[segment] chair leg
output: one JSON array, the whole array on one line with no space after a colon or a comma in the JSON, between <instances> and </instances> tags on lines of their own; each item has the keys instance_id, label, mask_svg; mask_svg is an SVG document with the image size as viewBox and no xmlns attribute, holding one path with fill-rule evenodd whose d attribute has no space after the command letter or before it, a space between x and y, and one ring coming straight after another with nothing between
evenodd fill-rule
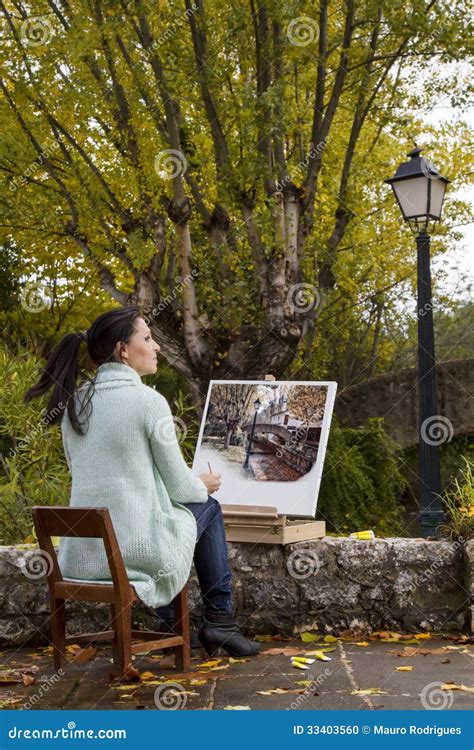
<instances>
[{"instance_id":1,"label":"chair leg","mask_svg":"<svg viewBox=\"0 0 474 750\"><path fill-rule=\"evenodd\" d=\"M112 641L112 646L113 660L114 666L119 666L120 659L119 655L119 651L117 643L117 632L115 629L115 605L111 603L110 607L111 611L111 629L114 629L114 637Z\"/></svg>"},{"instance_id":2,"label":"chair leg","mask_svg":"<svg viewBox=\"0 0 474 750\"><path fill-rule=\"evenodd\" d=\"M119 668L121 675L123 675L132 662L131 639L131 604L121 607L112 603L111 607L112 615L112 627L115 631L113 643L113 654L114 662Z\"/></svg>"},{"instance_id":3,"label":"chair leg","mask_svg":"<svg viewBox=\"0 0 474 750\"><path fill-rule=\"evenodd\" d=\"M61 599L51 598L51 627L53 646L53 653L54 667L56 671L66 668L67 664L66 651L65 607L65 602Z\"/></svg>"},{"instance_id":4,"label":"chair leg","mask_svg":"<svg viewBox=\"0 0 474 750\"><path fill-rule=\"evenodd\" d=\"M175 647L175 666L178 671L188 671L190 668L190 639L189 616L188 593L187 584L173 601L175 620L175 633L183 638L183 645Z\"/></svg>"}]
</instances>

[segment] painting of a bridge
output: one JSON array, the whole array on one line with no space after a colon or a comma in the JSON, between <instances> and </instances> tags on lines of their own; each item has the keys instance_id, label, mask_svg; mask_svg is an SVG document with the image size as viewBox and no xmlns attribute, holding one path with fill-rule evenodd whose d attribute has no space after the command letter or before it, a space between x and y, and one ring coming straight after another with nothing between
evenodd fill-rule
<instances>
[{"instance_id":1,"label":"painting of a bridge","mask_svg":"<svg viewBox=\"0 0 474 750\"><path fill-rule=\"evenodd\" d=\"M215 495L221 503L275 506L280 513L298 516L314 516L336 388L337 383L260 381L211 381L209 389L193 466L195 473L208 472L208 465L222 475L222 486Z\"/></svg>"}]
</instances>

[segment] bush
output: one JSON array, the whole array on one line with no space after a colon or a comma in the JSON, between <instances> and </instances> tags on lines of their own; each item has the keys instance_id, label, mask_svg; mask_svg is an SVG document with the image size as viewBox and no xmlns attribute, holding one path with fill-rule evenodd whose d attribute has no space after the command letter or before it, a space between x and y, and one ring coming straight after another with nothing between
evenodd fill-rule
<instances>
[{"instance_id":1,"label":"bush","mask_svg":"<svg viewBox=\"0 0 474 750\"><path fill-rule=\"evenodd\" d=\"M338 424L337 419L333 417L327 450L317 510L317 515L326 521L328 531L334 531L340 534L347 534L354 531L370 528L378 535L398 535L402 533L401 518L402 506L399 500L407 485L401 471L401 448L384 432L382 419L369 419L366 427L362 429L343 428Z\"/></svg>"},{"instance_id":2,"label":"bush","mask_svg":"<svg viewBox=\"0 0 474 750\"><path fill-rule=\"evenodd\" d=\"M445 533L451 538L462 539L467 540L474 537L474 462L465 456L460 456L464 464L459 472L458 476L454 477L451 487L445 491L442 497L447 518L447 522L440 530Z\"/></svg>"},{"instance_id":3,"label":"bush","mask_svg":"<svg viewBox=\"0 0 474 750\"><path fill-rule=\"evenodd\" d=\"M31 506L36 505L67 505L69 497L69 475L63 451L60 432L57 427L46 425L42 419L45 413L41 400L35 400L25 407L23 403L24 393L37 379L41 362L25 351L15 355L0 347L0 507L0 543L9 544L23 541L32 531Z\"/></svg>"}]
</instances>

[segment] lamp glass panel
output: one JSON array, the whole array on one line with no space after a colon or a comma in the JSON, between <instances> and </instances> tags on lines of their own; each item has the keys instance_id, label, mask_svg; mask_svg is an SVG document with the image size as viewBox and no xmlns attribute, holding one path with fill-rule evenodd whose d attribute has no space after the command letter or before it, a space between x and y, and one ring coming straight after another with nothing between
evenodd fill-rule
<instances>
[{"instance_id":1,"label":"lamp glass panel","mask_svg":"<svg viewBox=\"0 0 474 750\"><path fill-rule=\"evenodd\" d=\"M427 210L428 178L424 176L401 180L392 184L396 196L401 206L403 214L405 218L414 217L422 217L426 216Z\"/></svg>"},{"instance_id":2,"label":"lamp glass panel","mask_svg":"<svg viewBox=\"0 0 474 750\"><path fill-rule=\"evenodd\" d=\"M442 207L446 184L443 180L437 179L431 179L431 193L430 210L430 214L438 219L440 218L441 214Z\"/></svg>"}]
</instances>

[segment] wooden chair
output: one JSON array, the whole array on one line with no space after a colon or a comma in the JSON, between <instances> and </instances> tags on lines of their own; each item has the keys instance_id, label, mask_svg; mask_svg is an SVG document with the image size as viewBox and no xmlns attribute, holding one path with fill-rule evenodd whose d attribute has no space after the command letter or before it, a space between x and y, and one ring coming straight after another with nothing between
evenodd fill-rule
<instances>
[{"instance_id":1,"label":"wooden chair","mask_svg":"<svg viewBox=\"0 0 474 750\"><path fill-rule=\"evenodd\" d=\"M128 578L108 508L104 507L87 507L83 508L34 506L31 511L40 549L49 556L47 581L49 590L54 663L56 670L67 667L66 646L71 643L87 643L112 640L114 663L123 675L132 663L132 654L170 647L174 648L176 669L186 671L190 669L190 654L188 589L187 584L173 601L176 627L176 636L152 631L131 630L131 605L139 599ZM108 559L113 584L80 583L63 579L51 538L52 536L102 538ZM65 600L110 603L112 629L96 633L67 636L65 622ZM143 642L132 643L132 639Z\"/></svg>"}]
</instances>

